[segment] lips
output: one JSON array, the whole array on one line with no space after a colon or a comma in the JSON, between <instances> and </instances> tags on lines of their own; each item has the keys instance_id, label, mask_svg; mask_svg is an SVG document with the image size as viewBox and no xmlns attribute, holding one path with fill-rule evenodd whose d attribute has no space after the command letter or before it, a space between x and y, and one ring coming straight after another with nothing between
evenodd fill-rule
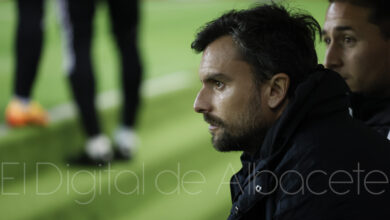
<instances>
[{"instance_id":1,"label":"lips","mask_svg":"<svg viewBox=\"0 0 390 220\"><path fill-rule=\"evenodd\" d=\"M209 131L212 132L218 129L218 127L214 125L211 125L210 123L209 127Z\"/></svg>"},{"instance_id":2,"label":"lips","mask_svg":"<svg viewBox=\"0 0 390 220\"><path fill-rule=\"evenodd\" d=\"M223 126L223 124L222 120L214 116L208 115L209 114L204 114L204 119L209 125L209 130L212 134L213 133L221 127Z\"/></svg>"},{"instance_id":3,"label":"lips","mask_svg":"<svg viewBox=\"0 0 390 220\"><path fill-rule=\"evenodd\" d=\"M349 74L339 73L340 76L345 80L347 80L349 78L348 75Z\"/></svg>"}]
</instances>

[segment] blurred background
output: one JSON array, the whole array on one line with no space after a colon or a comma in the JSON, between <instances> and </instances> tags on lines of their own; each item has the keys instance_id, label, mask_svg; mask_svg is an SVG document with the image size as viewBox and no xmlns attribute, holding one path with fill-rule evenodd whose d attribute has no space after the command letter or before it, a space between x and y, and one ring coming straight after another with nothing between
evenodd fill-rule
<instances>
[{"instance_id":1,"label":"blurred background","mask_svg":"<svg viewBox=\"0 0 390 220\"><path fill-rule=\"evenodd\" d=\"M197 74L200 57L189 48L197 30L205 23L231 9L247 8L259 1L247 0L141 0L139 44L144 69L142 88L142 99L136 129L141 141L138 152L131 161L116 161L108 166L95 169L67 164L66 158L81 153L85 137L72 98L68 82L64 73L61 31L56 0L47 0L45 6L45 37L38 77L33 89L32 98L38 101L49 111L51 121L48 127L28 127L12 129L6 126L4 116L6 106L12 96L16 13L16 2L12 0L0 0L0 185L0 219L180 219L226 219L230 210L230 196L229 181L231 176L240 169L239 153L219 153L213 149L207 127L201 115L194 112L192 107L197 91L201 87ZM119 69L117 52L110 29L107 6L103 1L97 8L94 24L93 58L96 74L99 114L105 133L111 134L119 119ZM322 25L327 5L325 0L289 0L284 2L288 5L309 11ZM323 62L324 48L318 40L318 58Z\"/></svg>"}]
</instances>

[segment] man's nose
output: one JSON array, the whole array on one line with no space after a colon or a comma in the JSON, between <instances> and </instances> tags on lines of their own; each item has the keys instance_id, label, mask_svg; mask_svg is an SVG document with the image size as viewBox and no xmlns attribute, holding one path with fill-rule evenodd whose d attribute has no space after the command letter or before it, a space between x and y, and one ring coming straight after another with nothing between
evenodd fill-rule
<instances>
[{"instance_id":1,"label":"man's nose","mask_svg":"<svg viewBox=\"0 0 390 220\"><path fill-rule=\"evenodd\" d=\"M209 97L204 89L200 90L194 102L194 107L193 105L194 110L198 113L206 113L211 111L211 106L209 101L208 100Z\"/></svg>"},{"instance_id":2,"label":"man's nose","mask_svg":"<svg viewBox=\"0 0 390 220\"><path fill-rule=\"evenodd\" d=\"M332 43L328 46L328 47L326 51L324 64L326 68L332 69L333 70L338 71L338 67L339 68L343 65L342 56L342 50L336 45Z\"/></svg>"}]
</instances>

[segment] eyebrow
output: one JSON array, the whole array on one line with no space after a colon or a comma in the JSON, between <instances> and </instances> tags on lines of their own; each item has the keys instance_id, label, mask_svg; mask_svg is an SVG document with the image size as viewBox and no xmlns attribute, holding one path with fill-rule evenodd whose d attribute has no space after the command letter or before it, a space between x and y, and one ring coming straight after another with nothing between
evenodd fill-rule
<instances>
[{"instance_id":1,"label":"eyebrow","mask_svg":"<svg viewBox=\"0 0 390 220\"><path fill-rule=\"evenodd\" d=\"M354 29L350 26L336 26L335 29L336 31L340 32L349 30L353 30ZM323 29L322 31L322 35L328 34L327 33L327 31Z\"/></svg>"},{"instance_id":2,"label":"eyebrow","mask_svg":"<svg viewBox=\"0 0 390 220\"><path fill-rule=\"evenodd\" d=\"M211 74L207 74L207 76L201 81L205 82L209 82L215 80L230 81L231 79L231 78L222 73L209 73Z\"/></svg>"}]
</instances>

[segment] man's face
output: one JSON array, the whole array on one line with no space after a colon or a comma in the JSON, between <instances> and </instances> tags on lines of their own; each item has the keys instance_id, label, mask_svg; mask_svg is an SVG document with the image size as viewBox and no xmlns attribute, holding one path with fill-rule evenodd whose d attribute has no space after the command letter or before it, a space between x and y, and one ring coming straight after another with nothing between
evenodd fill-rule
<instances>
[{"instance_id":1,"label":"man's face","mask_svg":"<svg viewBox=\"0 0 390 220\"><path fill-rule=\"evenodd\" d=\"M326 20L324 26L324 40L327 46L325 61L325 66L339 73L346 81L353 92L363 93L369 95L383 95L383 93L390 96L390 40L385 39L381 33L379 27L369 22L368 20L370 13L369 9L342 2L330 3L326 16Z\"/></svg>"},{"instance_id":2,"label":"man's face","mask_svg":"<svg viewBox=\"0 0 390 220\"><path fill-rule=\"evenodd\" d=\"M203 85L197 96L194 105L195 111L204 115L204 120L210 124L209 129L212 135L212 141L215 148L220 151L242 150L247 151L254 145L260 145L266 132L265 124L262 119L264 118L260 107L260 90L254 81L254 77L250 65L241 58L231 37L229 36L222 36L207 46L203 54L200 66L199 73L200 79Z\"/></svg>"}]
</instances>

